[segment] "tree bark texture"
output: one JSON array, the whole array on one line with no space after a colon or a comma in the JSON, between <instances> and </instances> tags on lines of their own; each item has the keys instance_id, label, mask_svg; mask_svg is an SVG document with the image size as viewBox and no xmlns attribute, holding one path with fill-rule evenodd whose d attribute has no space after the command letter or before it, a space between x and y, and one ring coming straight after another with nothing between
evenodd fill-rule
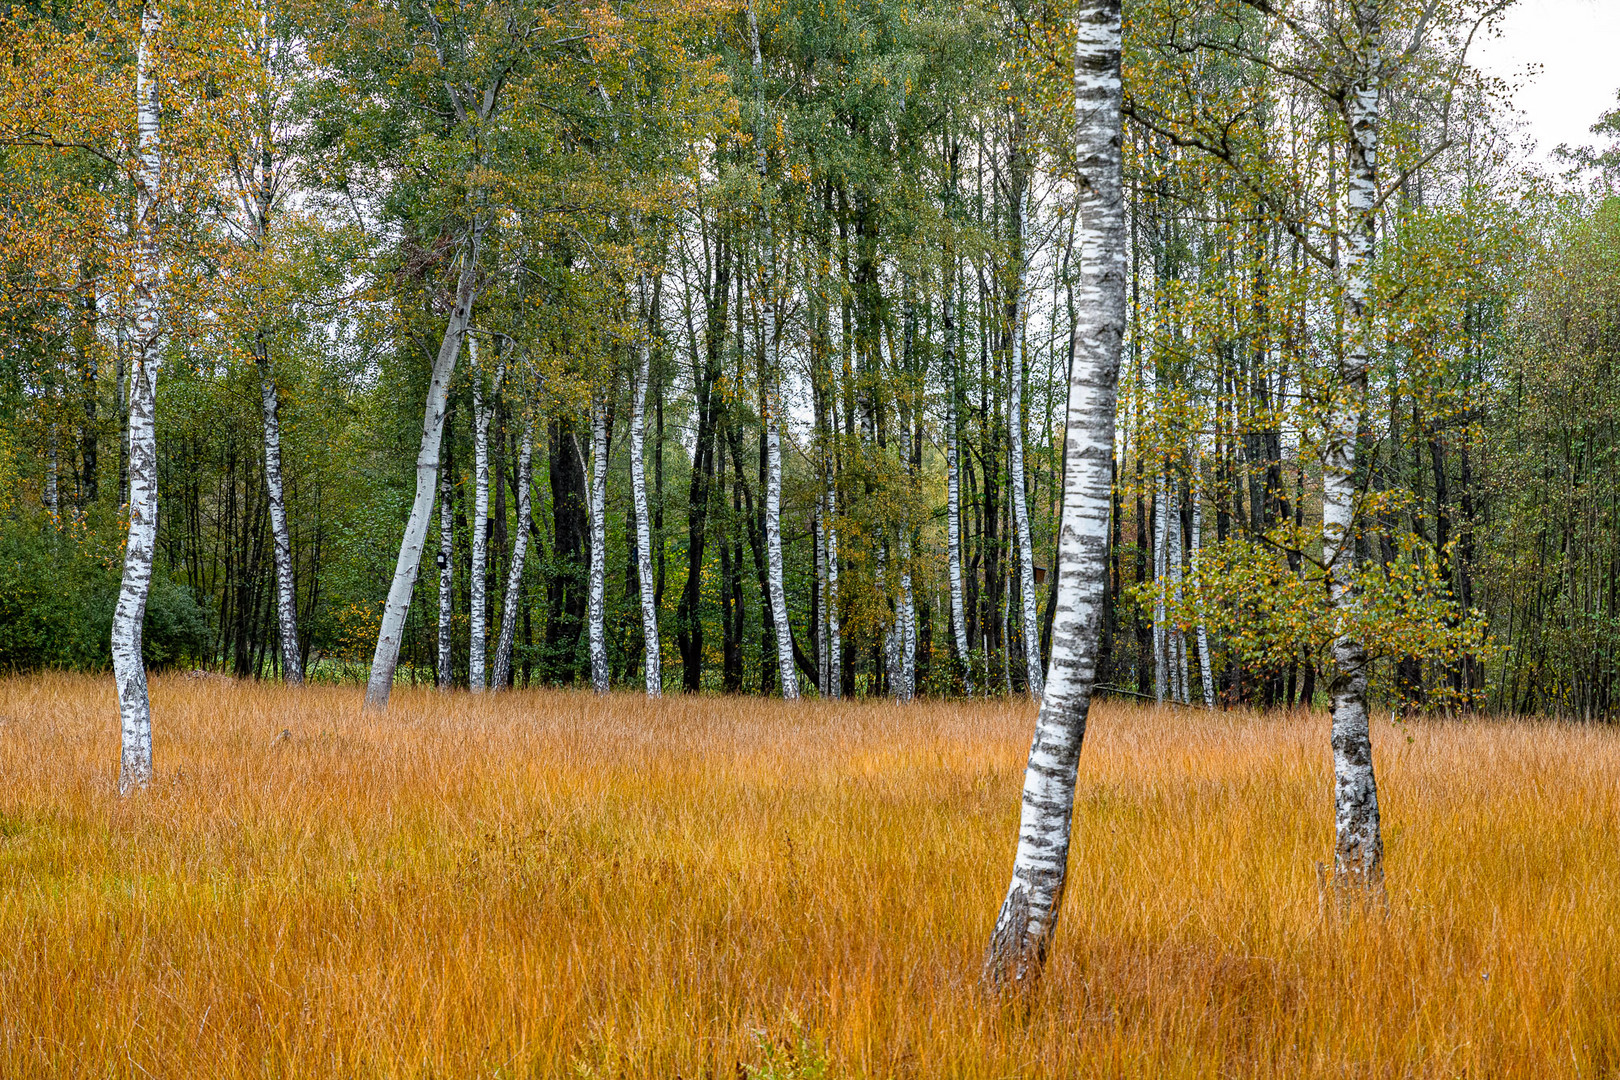
<instances>
[{"instance_id":1,"label":"tree bark texture","mask_svg":"<svg viewBox=\"0 0 1620 1080\"><path fill-rule=\"evenodd\" d=\"M1017 849L1011 883L997 918L985 962L985 979L992 987L1033 986L1049 949L1064 890L1078 762L1094 679L1105 594L1118 374L1126 314L1126 247L1121 142L1121 0L1085 0L1077 14L1075 158L1079 207L1077 234L1082 255L1076 319L1072 330L1076 348L1068 395L1066 434L1067 464L1059 542L1059 585L1048 678L1026 769Z\"/></svg>"},{"instance_id":2,"label":"tree bark texture","mask_svg":"<svg viewBox=\"0 0 1620 1080\"><path fill-rule=\"evenodd\" d=\"M142 11L136 62L137 159L134 166L136 244L134 265L133 312L134 333L129 410L129 521L120 590L111 628L111 653L119 700L121 729L120 794L147 787L153 775L151 717L142 645L142 628L153 573L158 509L155 421L155 389L161 361L159 346L162 265L155 234L161 179L162 154L158 85L152 69L163 18L155 0L149 0Z\"/></svg>"},{"instance_id":3,"label":"tree bark texture","mask_svg":"<svg viewBox=\"0 0 1620 1080\"><path fill-rule=\"evenodd\" d=\"M610 676L605 633L605 560L606 546L605 505L608 432L607 402L598 401L592 411L590 513L590 549L588 635L593 689L601 695L610 690Z\"/></svg>"},{"instance_id":4,"label":"tree bark texture","mask_svg":"<svg viewBox=\"0 0 1620 1080\"><path fill-rule=\"evenodd\" d=\"M491 688L497 691L505 689L511 677L519 599L528 546L531 498L534 421L532 415L525 418L519 453L516 498L517 528L504 592L500 631L493 667Z\"/></svg>"},{"instance_id":5,"label":"tree bark texture","mask_svg":"<svg viewBox=\"0 0 1620 1080\"><path fill-rule=\"evenodd\" d=\"M649 342L644 339L639 343L637 376L633 396L630 436L630 463L636 534L636 559L642 614L646 695L651 698L661 697L661 648L651 553L652 535L648 503L644 457L646 402L651 374Z\"/></svg>"},{"instance_id":6,"label":"tree bark texture","mask_svg":"<svg viewBox=\"0 0 1620 1080\"><path fill-rule=\"evenodd\" d=\"M1373 329L1371 321L1378 174L1377 161L1380 108L1381 28L1378 0L1360 0L1353 7L1359 79L1345 102L1348 125L1348 204L1351 222L1345 253L1344 298L1350 341L1339 364L1337 387L1329 410L1324 469L1324 556L1330 600L1342 618L1354 613L1358 601L1352 589L1358 431L1365 411ZM1382 843L1367 710L1368 660L1364 646L1346 630L1333 642L1334 672L1330 688L1335 789L1335 881L1340 887L1377 888L1382 880Z\"/></svg>"}]
</instances>

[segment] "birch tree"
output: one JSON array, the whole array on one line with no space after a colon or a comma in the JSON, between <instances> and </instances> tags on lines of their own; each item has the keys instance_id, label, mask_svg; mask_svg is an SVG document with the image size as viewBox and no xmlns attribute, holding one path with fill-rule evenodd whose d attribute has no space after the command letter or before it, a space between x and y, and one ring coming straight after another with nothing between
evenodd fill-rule
<instances>
[{"instance_id":1,"label":"birch tree","mask_svg":"<svg viewBox=\"0 0 1620 1080\"><path fill-rule=\"evenodd\" d=\"M782 466L781 453L782 405L777 361L778 341L775 247L769 208L769 180L766 150L766 119L763 88L763 67L757 16L754 3L749 4L747 14L755 88L755 134L756 167L760 184L759 219L764 242L762 269L765 319L764 340L767 358L760 391L766 459L766 480L764 496L764 528L768 567L769 599L777 642L777 662L784 700L797 700L799 693L785 591L781 527Z\"/></svg>"},{"instance_id":2,"label":"birch tree","mask_svg":"<svg viewBox=\"0 0 1620 1080\"><path fill-rule=\"evenodd\" d=\"M1355 551L1353 533L1357 494L1357 438L1365 407L1373 335L1372 316L1373 266L1378 195L1378 143L1380 114L1381 32L1379 0L1355 0L1352 4L1355 80L1345 101L1348 130L1348 206L1352 224L1346 239L1344 306L1350 339L1340 361L1325 434L1323 493L1324 562L1330 599L1345 626L1333 644L1335 668L1330 690L1335 788L1335 880L1341 887L1377 888L1382 880L1382 843L1366 701L1368 660L1364 647L1348 630L1357 602L1352 587Z\"/></svg>"},{"instance_id":3,"label":"birch tree","mask_svg":"<svg viewBox=\"0 0 1620 1080\"><path fill-rule=\"evenodd\" d=\"M1020 181L1023 188L1017 219L1016 269L1011 310L1011 335L1012 341L1008 389L1008 423L1013 512L1018 543L1022 625L1026 659L1026 677L1030 696L1038 698L1042 695L1041 649L1033 564L1033 546L1026 488L1023 418L1024 348L1023 304L1027 286L1028 254L1025 250L1025 232L1029 210L1028 177Z\"/></svg>"},{"instance_id":4,"label":"birch tree","mask_svg":"<svg viewBox=\"0 0 1620 1080\"><path fill-rule=\"evenodd\" d=\"M652 561L652 534L646 482L645 452L646 402L651 378L650 343L645 335L652 329L644 318L643 335L637 346L638 362L632 397L630 467L637 544L635 554L643 627L646 696L653 698L661 697L661 648Z\"/></svg>"},{"instance_id":5,"label":"birch tree","mask_svg":"<svg viewBox=\"0 0 1620 1080\"><path fill-rule=\"evenodd\" d=\"M439 594L437 640L437 671L438 685L441 690L449 690L453 682L452 660L454 544L452 497L453 485L450 469L446 465L441 467L439 479L439 508L440 542L437 560L439 575Z\"/></svg>"},{"instance_id":6,"label":"birch tree","mask_svg":"<svg viewBox=\"0 0 1620 1080\"><path fill-rule=\"evenodd\" d=\"M155 417L157 380L161 364L159 315L162 302L162 265L156 237L163 164L157 52L164 22L157 0L149 0L142 6L135 72L137 154L133 169L135 200L132 226L137 235L132 268L133 315L132 360L129 397L129 520L120 590L111 628L111 653L119 700L121 727L120 794L147 787L153 775L151 716L142 644L142 627L152 579L158 508Z\"/></svg>"},{"instance_id":7,"label":"birch tree","mask_svg":"<svg viewBox=\"0 0 1620 1080\"><path fill-rule=\"evenodd\" d=\"M1032 986L1043 966L1056 923L1067 870L1078 761L1095 674L1107 565L1118 374L1126 316L1126 239L1121 142L1121 0L1085 0L1076 15L1074 162L1078 205L1077 239L1081 250L1076 319L1072 328L1074 359L1068 390L1063 507L1059 538L1058 583L1050 665L1025 775L1018 841L1011 882L994 927L985 962L985 981L994 988Z\"/></svg>"},{"instance_id":8,"label":"birch tree","mask_svg":"<svg viewBox=\"0 0 1620 1080\"><path fill-rule=\"evenodd\" d=\"M416 464L416 489L379 629L365 701L369 709L385 709L391 691L412 592L426 540L437 482L440 452L448 390L462 342L470 321L477 289L478 262L484 228L482 217L475 216L465 235L452 310L433 365L424 412L420 447Z\"/></svg>"},{"instance_id":9,"label":"birch tree","mask_svg":"<svg viewBox=\"0 0 1620 1080\"><path fill-rule=\"evenodd\" d=\"M610 676L606 642L605 609L605 572L606 538L605 508L608 431L607 403L599 399L593 406L591 418L591 473L589 498L590 544L588 631L592 684L597 694L607 694L610 688Z\"/></svg>"},{"instance_id":10,"label":"birch tree","mask_svg":"<svg viewBox=\"0 0 1620 1080\"><path fill-rule=\"evenodd\" d=\"M477 335L468 335L468 346L472 380L474 467L474 509L471 540L471 563L469 573L470 617L469 688L474 694L486 689L488 552L490 527L489 506L489 429L493 411L493 401L487 400L484 391L484 374L480 366ZM499 394L500 374L498 367L492 382L494 394Z\"/></svg>"},{"instance_id":11,"label":"birch tree","mask_svg":"<svg viewBox=\"0 0 1620 1080\"><path fill-rule=\"evenodd\" d=\"M500 631L493 665L492 690L504 690L510 681L519 602L528 546L531 505L532 467L534 436L534 418L532 413L525 416L518 458L516 497L516 515L518 523L503 598Z\"/></svg>"}]
</instances>

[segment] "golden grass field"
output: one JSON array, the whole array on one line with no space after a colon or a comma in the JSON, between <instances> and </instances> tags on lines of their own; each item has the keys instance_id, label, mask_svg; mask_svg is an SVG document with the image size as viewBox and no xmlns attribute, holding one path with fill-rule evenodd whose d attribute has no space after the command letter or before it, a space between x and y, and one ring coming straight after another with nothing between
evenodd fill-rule
<instances>
[{"instance_id":1,"label":"golden grass field","mask_svg":"<svg viewBox=\"0 0 1620 1080\"><path fill-rule=\"evenodd\" d=\"M1547 723L1431 722L1376 726L1389 872L1388 909L1346 913L1320 899L1316 865L1331 849L1330 775L1325 716L1217 714L1106 704L1094 711L1082 763L1070 887L1046 979L1027 1000L992 1001L976 988L982 949L1010 870L1021 772L1034 713L1027 704L840 705L530 692L475 698L399 690L386 717L361 716L358 690L167 678L153 682L158 782L140 797L117 798L115 698L110 678L47 676L0 682L0 1077L822 1077L1603 1077L1620 1071L1620 732Z\"/></svg>"}]
</instances>

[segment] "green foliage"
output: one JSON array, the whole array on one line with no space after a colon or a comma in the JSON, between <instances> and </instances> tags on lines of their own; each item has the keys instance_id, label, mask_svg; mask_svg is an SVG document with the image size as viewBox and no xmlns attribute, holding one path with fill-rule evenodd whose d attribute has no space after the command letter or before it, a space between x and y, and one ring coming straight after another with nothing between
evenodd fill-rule
<instances>
[{"instance_id":1,"label":"green foliage","mask_svg":"<svg viewBox=\"0 0 1620 1080\"><path fill-rule=\"evenodd\" d=\"M110 663L110 629L119 589L118 553L100 542L85 528L71 523L60 527L48 519L12 519L0 524L0 671L20 672L42 668L105 669ZM206 617L187 588L160 571L155 574L143 624L143 654L148 668L161 670L203 657L210 642Z\"/></svg>"}]
</instances>

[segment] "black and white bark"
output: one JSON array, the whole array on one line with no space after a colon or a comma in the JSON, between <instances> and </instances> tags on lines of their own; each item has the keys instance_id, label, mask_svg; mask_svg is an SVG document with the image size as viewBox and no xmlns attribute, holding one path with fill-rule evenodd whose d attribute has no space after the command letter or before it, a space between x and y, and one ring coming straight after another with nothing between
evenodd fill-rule
<instances>
[{"instance_id":1,"label":"black and white bark","mask_svg":"<svg viewBox=\"0 0 1620 1080\"><path fill-rule=\"evenodd\" d=\"M438 472L448 390L476 298L478 264L483 232L483 220L475 216L466 233L452 309L432 369L424 410L421 440L416 465L416 489L385 606L365 699L367 709L385 709L392 687L408 610L430 525Z\"/></svg>"},{"instance_id":2,"label":"black and white bark","mask_svg":"<svg viewBox=\"0 0 1620 1080\"><path fill-rule=\"evenodd\" d=\"M842 690L842 640L839 610L839 567L836 483L832 455L828 454L826 468L825 508L826 590L825 600L827 633L827 695L834 699L840 698Z\"/></svg>"},{"instance_id":3,"label":"black and white bark","mask_svg":"<svg viewBox=\"0 0 1620 1080\"><path fill-rule=\"evenodd\" d=\"M1196 604L1196 620L1195 631L1204 705L1208 709L1214 709L1215 701L1207 627L1202 615L1201 594L1202 581L1200 576L1201 554L1202 507L1199 494L1200 469L1195 456L1190 497L1192 516L1190 539L1190 568L1194 581Z\"/></svg>"},{"instance_id":4,"label":"black and white bark","mask_svg":"<svg viewBox=\"0 0 1620 1080\"><path fill-rule=\"evenodd\" d=\"M1032 533L1026 491L1023 414L1024 350L1024 306L1028 261L1023 241L1029 210L1026 179L1024 183L1026 190L1019 211L1018 265L1013 288L1011 339L1012 343L1009 372L1008 421L1012 504L1019 558L1022 636L1025 646L1027 687L1031 697L1041 697L1043 679L1036 591L1034 578Z\"/></svg>"},{"instance_id":5,"label":"black and white bark","mask_svg":"<svg viewBox=\"0 0 1620 1080\"><path fill-rule=\"evenodd\" d=\"M1375 888L1382 882L1382 846L1367 704L1368 658L1364 646L1349 629L1358 601L1353 589L1357 435L1366 407L1368 372L1373 345L1372 302L1377 204L1381 57L1381 15L1378 0L1357 0L1353 5L1357 79L1346 99L1345 112L1349 131L1347 200L1350 217L1344 268L1345 319L1350 339L1342 354L1327 421L1323 487L1324 557L1329 598L1342 623L1333 646L1334 672L1330 689L1335 790L1335 881L1340 887Z\"/></svg>"},{"instance_id":6,"label":"black and white bark","mask_svg":"<svg viewBox=\"0 0 1620 1080\"><path fill-rule=\"evenodd\" d=\"M261 406L265 460L266 496L270 518L277 590L277 607L282 673L284 682L295 685L303 683L302 657L298 639L296 591L290 532L284 492L278 390L266 343L261 335L257 343L261 388Z\"/></svg>"},{"instance_id":7,"label":"black and white bark","mask_svg":"<svg viewBox=\"0 0 1620 1080\"><path fill-rule=\"evenodd\" d=\"M792 637L785 592L781 519L782 463L781 451L782 407L778 366L778 333L775 246L768 202L769 181L766 150L766 122L763 87L763 67L756 7L750 2L747 11L755 89L755 141L756 167L760 182L759 219L763 237L762 286L765 319L764 344L768 354L760 389L766 458L764 505L764 529L768 570L769 598L777 645L777 661L783 699L796 700L799 696Z\"/></svg>"},{"instance_id":8,"label":"black and white bark","mask_svg":"<svg viewBox=\"0 0 1620 1080\"><path fill-rule=\"evenodd\" d=\"M1121 145L1121 0L1084 0L1077 15L1075 156L1081 260L1073 335L1074 359L1068 392L1063 509L1059 536L1058 583L1050 664L1025 776L1017 849L1011 882L997 918L985 962L985 980L993 987L1032 986L1045 961L1064 892L1078 763L1095 675L1105 595L1118 373L1126 315L1126 244Z\"/></svg>"},{"instance_id":9,"label":"black and white bark","mask_svg":"<svg viewBox=\"0 0 1620 1080\"><path fill-rule=\"evenodd\" d=\"M661 697L661 648L652 561L652 532L646 484L645 452L646 402L651 376L650 342L644 337L638 344L638 365L632 398L630 464L637 544L635 555L642 613L646 695L651 698Z\"/></svg>"},{"instance_id":10,"label":"black and white bark","mask_svg":"<svg viewBox=\"0 0 1620 1080\"><path fill-rule=\"evenodd\" d=\"M605 635L606 475L608 444L607 403L599 400L591 411L591 473L589 499L590 537L588 639L593 687L598 694L607 694L610 688L610 674Z\"/></svg>"},{"instance_id":11,"label":"black and white bark","mask_svg":"<svg viewBox=\"0 0 1620 1080\"><path fill-rule=\"evenodd\" d=\"M486 396L477 335L469 335L467 343L472 379L474 474L474 509L471 532L469 580L470 608L469 690L475 694L486 690L488 586L488 562L490 526L489 460L489 429L494 410L493 395L499 393L500 373L497 369L492 381L493 394Z\"/></svg>"},{"instance_id":12,"label":"black and white bark","mask_svg":"<svg viewBox=\"0 0 1620 1080\"><path fill-rule=\"evenodd\" d=\"M1163 705L1170 690L1169 667L1169 647L1167 629L1167 608L1164 586L1167 576L1167 530L1168 510L1162 478L1156 476L1154 482L1154 496L1153 507L1155 523L1153 542L1153 569L1155 585L1152 635L1155 667L1155 703Z\"/></svg>"},{"instance_id":13,"label":"black and white bark","mask_svg":"<svg viewBox=\"0 0 1620 1080\"><path fill-rule=\"evenodd\" d=\"M504 690L510 681L519 602L528 546L531 501L534 418L531 414L525 418L518 459L516 502L517 529L514 540L503 599L500 629L492 670L491 688L496 691Z\"/></svg>"},{"instance_id":14,"label":"black and white bark","mask_svg":"<svg viewBox=\"0 0 1620 1080\"><path fill-rule=\"evenodd\" d=\"M151 716L142 645L142 627L153 574L158 509L155 422L155 391L162 356L159 349L162 266L156 235L162 166L162 150L156 56L163 18L156 0L148 0L142 10L136 64L137 153L133 168L135 241L132 264L132 362L129 407L129 519L120 591L111 626L111 653L119 700L121 732L120 794L147 787L153 775Z\"/></svg>"},{"instance_id":15,"label":"black and white bark","mask_svg":"<svg viewBox=\"0 0 1620 1080\"><path fill-rule=\"evenodd\" d=\"M965 693L970 697L973 693L966 621L962 548L961 490L957 401L958 393L952 308L952 287L948 282L942 297L944 338L943 360L946 401L945 427L947 480L947 553L953 641L962 673Z\"/></svg>"},{"instance_id":16,"label":"black and white bark","mask_svg":"<svg viewBox=\"0 0 1620 1080\"><path fill-rule=\"evenodd\" d=\"M452 635L453 631L453 585L454 539L452 498L453 484L450 468L443 467L439 479L439 509L440 541L438 557L439 585L437 660L438 687L443 690L449 690L453 683Z\"/></svg>"}]
</instances>

